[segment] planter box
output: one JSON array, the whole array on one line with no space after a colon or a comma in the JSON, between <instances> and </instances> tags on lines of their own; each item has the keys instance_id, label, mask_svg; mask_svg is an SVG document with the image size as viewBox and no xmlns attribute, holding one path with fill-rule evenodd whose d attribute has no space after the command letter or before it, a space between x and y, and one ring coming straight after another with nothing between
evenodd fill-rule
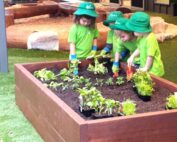
<instances>
[{"instance_id":1,"label":"planter box","mask_svg":"<svg viewBox=\"0 0 177 142\"><path fill-rule=\"evenodd\" d=\"M58 62L41 63L23 64L16 64L15 67L16 91L16 102L25 115L36 129L44 140L44 141L49 142L177 142L177 110L168 110L138 114L131 116L114 117L110 118L94 120L86 120L82 118L75 112L66 104L51 91L46 87L37 79L30 72L44 68L49 68L55 66L62 68L67 67L68 61L62 61ZM173 92L177 90L177 85L164 79L152 76L158 87L165 87ZM81 65L82 67L88 64L85 60ZM122 69L126 66L121 65Z\"/></svg>"}]
</instances>

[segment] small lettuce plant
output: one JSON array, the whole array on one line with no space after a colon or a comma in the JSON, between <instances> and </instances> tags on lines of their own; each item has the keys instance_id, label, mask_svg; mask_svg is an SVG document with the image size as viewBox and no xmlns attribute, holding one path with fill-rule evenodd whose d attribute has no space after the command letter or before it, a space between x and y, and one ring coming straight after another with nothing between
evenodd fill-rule
<instances>
[{"instance_id":1,"label":"small lettuce plant","mask_svg":"<svg viewBox=\"0 0 177 142\"><path fill-rule=\"evenodd\" d=\"M166 100L166 108L169 109L177 109L177 91L176 94L170 94L170 95Z\"/></svg>"},{"instance_id":2,"label":"small lettuce plant","mask_svg":"<svg viewBox=\"0 0 177 142\"><path fill-rule=\"evenodd\" d=\"M106 74L108 71L106 67L105 68L104 63L99 63L98 59L96 57L94 60L94 65L90 64L89 65L87 69L89 71L94 73L95 74Z\"/></svg>"},{"instance_id":3,"label":"small lettuce plant","mask_svg":"<svg viewBox=\"0 0 177 142\"><path fill-rule=\"evenodd\" d=\"M121 85L125 83L124 78L125 77L120 76L118 77L117 77L116 81L116 85Z\"/></svg>"},{"instance_id":4,"label":"small lettuce plant","mask_svg":"<svg viewBox=\"0 0 177 142\"><path fill-rule=\"evenodd\" d=\"M134 87L136 87L138 94L142 96L152 96L154 90L153 86L154 88L154 83L151 78L149 74L146 72L141 71L137 71L133 76L133 79Z\"/></svg>"},{"instance_id":5,"label":"small lettuce plant","mask_svg":"<svg viewBox=\"0 0 177 142\"><path fill-rule=\"evenodd\" d=\"M128 99L120 104L122 104L122 113L127 116L130 115L132 115L136 113L136 105L132 100Z\"/></svg>"},{"instance_id":6,"label":"small lettuce plant","mask_svg":"<svg viewBox=\"0 0 177 142\"><path fill-rule=\"evenodd\" d=\"M33 75L37 78L38 78L42 81L48 81L53 80L57 80L57 76L51 71L46 69L47 68L44 68L40 70L34 72Z\"/></svg>"}]
</instances>

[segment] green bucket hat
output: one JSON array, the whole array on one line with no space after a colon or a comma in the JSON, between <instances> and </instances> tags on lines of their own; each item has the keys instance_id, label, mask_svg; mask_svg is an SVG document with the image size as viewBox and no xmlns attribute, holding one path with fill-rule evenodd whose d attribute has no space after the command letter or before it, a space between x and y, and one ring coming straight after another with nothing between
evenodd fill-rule
<instances>
[{"instance_id":1,"label":"green bucket hat","mask_svg":"<svg viewBox=\"0 0 177 142\"><path fill-rule=\"evenodd\" d=\"M129 21L128 21L126 25L128 29L129 29L135 32L143 33L147 33L152 31L152 28L150 24L150 16L144 12L135 12L131 17Z\"/></svg>"},{"instance_id":2,"label":"green bucket hat","mask_svg":"<svg viewBox=\"0 0 177 142\"><path fill-rule=\"evenodd\" d=\"M116 24L110 25L110 27L111 29L116 30L128 31L132 31L130 30L126 27L126 23L130 20L129 19L122 17L123 18L118 18L115 23Z\"/></svg>"},{"instance_id":3,"label":"green bucket hat","mask_svg":"<svg viewBox=\"0 0 177 142\"><path fill-rule=\"evenodd\" d=\"M109 26L109 23L114 23L118 18L123 17L123 13L119 11L115 11L111 12L108 16L107 20L106 20L102 23L106 26Z\"/></svg>"},{"instance_id":4,"label":"green bucket hat","mask_svg":"<svg viewBox=\"0 0 177 142\"><path fill-rule=\"evenodd\" d=\"M93 17L98 17L98 14L96 13L94 4L91 2L84 2L80 4L78 8L74 13L74 15L79 15L77 16L83 15L87 15Z\"/></svg>"}]
</instances>

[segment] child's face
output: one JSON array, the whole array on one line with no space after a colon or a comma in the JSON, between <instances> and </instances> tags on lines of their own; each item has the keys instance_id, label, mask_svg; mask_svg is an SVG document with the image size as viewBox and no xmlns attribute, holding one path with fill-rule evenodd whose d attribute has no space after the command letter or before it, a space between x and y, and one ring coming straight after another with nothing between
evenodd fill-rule
<instances>
[{"instance_id":1,"label":"child's face","mask_svg":"<svg viewBox=\"0 0 177 142\"><path fill-rule=\"evenodd\" d=\"M85 26L89 26L91 23L91 19L89 19L82 17L79 22L80 22L80 25Z\"/></svg>"},{"instance_id":2,"label":"child's face","mask_svg":"<svg viewBox=\"0 0 177 142\"><path fill-rule=\"evenodd\" d=\"M118 30L115 30L115 32L116 36L117 36L123 41L130 41L131 39L131 32L127 32Z\"/></svg>"}]
</instances>

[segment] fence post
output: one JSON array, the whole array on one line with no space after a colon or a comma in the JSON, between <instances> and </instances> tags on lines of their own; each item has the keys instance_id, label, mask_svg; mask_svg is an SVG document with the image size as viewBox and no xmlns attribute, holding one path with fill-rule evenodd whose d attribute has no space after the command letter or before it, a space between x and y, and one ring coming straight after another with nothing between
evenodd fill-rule
<instances>
[{"instance_id":1,"label":"fence post","mask_svg":"<svg viewBox=\"0 0 177 142\"><path fill-rule=\"evenodd\" d=\"M7 73L8 71L8 62L7 47L6 33L5 18L4 3L4 1L2 0L0 0L0 72L2 72Z\"/></svg>"}]
</instances>

